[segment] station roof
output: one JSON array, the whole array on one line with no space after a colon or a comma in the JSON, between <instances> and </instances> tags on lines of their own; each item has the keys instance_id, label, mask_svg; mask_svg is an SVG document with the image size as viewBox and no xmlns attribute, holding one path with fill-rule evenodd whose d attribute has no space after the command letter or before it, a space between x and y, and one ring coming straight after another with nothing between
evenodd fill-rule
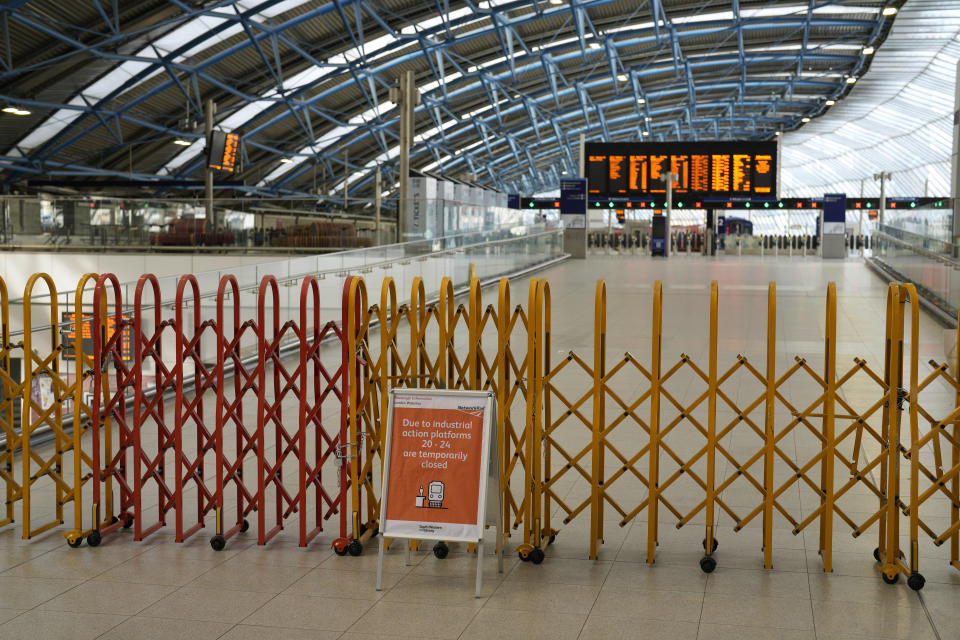
<instances>
[{"instance_id":1,"label":"station roof","mask_svg":"<svg viewBox=\"0 0 960 640\"><path fill-rule=\"evenodd\" d=\"M203 104L208 98L217 102L216 127L242 136L242 166L236 177L258 195L298 195L341 192L347 175L351 196L369 196L375 168L380 164L388 181L396 182L398 110L387 94L401 73L412 68L423 103L417 108L412 168L474 178L504 191L532 193L555 185L562 171L575 172L579 134L591 140L765 139L806 126L802 119L828 115L857 85L882 47L903 0L430 0L234 0L142 0L70 2L59 0L13 0L0 7L0 119L0 178L8 184L38 177L95 180L115 178L200 178L203 163Z\"/></svg>"}]
</instances>

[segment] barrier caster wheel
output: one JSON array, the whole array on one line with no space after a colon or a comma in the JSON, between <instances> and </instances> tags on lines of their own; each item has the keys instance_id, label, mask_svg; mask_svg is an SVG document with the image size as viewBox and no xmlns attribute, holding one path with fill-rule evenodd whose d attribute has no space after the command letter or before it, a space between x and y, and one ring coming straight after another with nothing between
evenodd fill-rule
<instances>
[{"instance_id":1,"label":"barrier caster wheel","mask_svg":"<svg viewBox=\"0 0 960 640\"><path fill-rule=\"evenodd\" d=\"M433 553L435 557L439 559L443 559L447 557L449 552L449 547L443 542L439 542L433 546Z\"/></svg>"},{"instance_id":2,"label":"barrier caster wheel","mask_svg":"<svg viewBox=\"0 0 960 640\"><path fill-rule=\"evenodd\" d=\"M899 582L900 575L899 573L895 574L892 578L888 577L886 573L881 573L883 580L886 584L895 584Z\"/></svg>"},{"instance_id":3,"label":"barrier caster wheel","mask_svg":"<svg viewBox=\"0 0 960 640\"><path fill-rule=\"evenodd\" d=\"M111 524L115 524L115 523L119 522L119 518L117 516L113 516L111 519Z\"/></svg>"},{"instance_id":4,"label":"barrier caster wheel","mask_svg":"<svg viewBox=\"0 0 960 640\"><path fill-rule=\"evenodd\" d=\"M87 538L87 542L88 546L93 547L98 547L102 540L101 532L94 530L89 535Z\"/></svg>"},{"instance_id":5,"label":"barrier caster wheel","mask_svg":"<svg viewBox=\"0 0 960 640\"><path fill-rule=\"evenodd\" d=\"M908 576L907 583L910 588L915 591L920 591L924 587L925 583L925 579L920 573L915 573Z\"/></svg>"},{"instance_id":6,"label":"barrier caster wheel","mask_svg":"<svg viewBox=\"0 0 960 640\"><path fill-rule=\"evenodd\" d=\"M555 542L556 538L556 534L552 534L549 538L547 543L548 545L552 545Z\"/></svg>"},{"instance_id":7,"label":"barrier caster wheel","mask_svg":"<svg viewBox=\"0 0 960 640\"><path fill-rule=\"evenodd\" d=\"M249 524L248 520L244 519L240 528L240 532L242 533L246 532L249 528Z\"/></svg>"},{"instance_id":8,"label":"barrier caster wheel","mask_svg":"<svg viewBox=\"0 0 960 640\"><path fill-rule=\"evenodd\" d=\"M348 551L347 545L342 548L341 548L334 546L333 548L337 556L338 556L342 557L347 555Z\"/></svg>"},{"instance_id":9,"label":"barrier caster wheel","mask_svg":"<svg viewBox=\"0 0 960 640\"><path fill-rule=\"evenodd\" d=\"M123 525L122 525L124 529L129 529L133 525L134 521L134 517L129 514L125 513L121 516L123 520Z\"/></svg>"},{"instance_id":10,"label":"barrier caster wheel","mask_svg":"<svg viewBox=\"0 0 960 640\"><path fill-rule=\"evenodd\" d=\"M713 541L713 547L712 551L715 552L718 548L719 544L716 538L714 538ZM706 551L706 539L704 539L702 543L702 545L705 551Z\"/></svg>"},{"instance_id":11,"label":"barrier caster wheel","mask_svg":"<svg viewBox=\"0 0 960 640\"><path fill-rule=\"evenodd\" d=\"M880 563L880 555L879 548L875 548L873 552L873 556L876 562Z\"/></svg>"},{"instance_id":12,"label":"barrier caster wheel","mask_svg":"<svg viewBox=\"0 0 960 640\"><path fill-rule=\"evenodd\" d=\"M216 551L221 551L225 548L226 540L223 536L218 534L212 537L210 541L211 547Z\"/></svg>"},{"instance_id":13,"label":"barrier caster wheel","mask_svg":"<svg viewBox=\"0 0 960 640\"><path fill-rule=\"evenodd\" d=\"M350 556L356 557L362 555L363 547L359 540L354 540L349 543L347 550Z\"/></svg>"},{"instance_id":14,"label":"barrier caster wheel","mask_svg":"<svg viewBox=\"0 0 960 640\"><path fill-rule=\"evenodd\" d=\"M542 563L545 557L544 551L536 547L529 555L529 559L533 564L538 565Z\"/></svg>"},{"instance_id":15,"label":"barrier caster wheel","mask_svg":"<svg viewBox=\"0 0 960 640\"><path fill-rule=\"evenodd\" d=\"M83 537L78 537L74 540L67 539L69 547L74 548L78 548L82 545L83 541Z\"/></svg>"},{"instance_id":16,"label":"barrier caster wheel","mask_svg":"<svg viewBox=\"0 0 960 640\"><path fill-rule=\"evenodd\" d=\"M524 562L529 562L530 560L530 552L523 551L519 551L518 554L519 559Z\"/></svg>"},{"instance_id":17,"label":"barrier caster wheel","mask_svg":"<svg viewBox=\"0 0 960 640\"><path fill-rule=\"evenodd\" d=\"M716 567L716 560L711 556L704 556L700 561L700 567L703 572L708 574L713 572Z\"/></svg>"}]
</instances>

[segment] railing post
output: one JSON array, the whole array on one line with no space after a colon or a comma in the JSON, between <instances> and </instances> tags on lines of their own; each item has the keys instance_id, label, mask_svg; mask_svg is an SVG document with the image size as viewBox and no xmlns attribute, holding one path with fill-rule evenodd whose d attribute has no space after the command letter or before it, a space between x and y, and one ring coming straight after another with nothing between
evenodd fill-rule
<instances>
[{"instance_id":1,"label":"railing post","mask_svg":"<svg viewBox=\"0 0 960 640\"><path fill-rule=\"evenodd\" d=\"M824 448L821 463L821 485L823 510L820 523L820 546L825 572L832 572L832 539L834 507L834 482L835 438L836 360L836 288L834 282L828 282L826 305L825 365L824 378L826 387L823 404L823 430Z\"/></svg>"},{"instance_id":2,"label":"railing post","mask_svg":"<svg viewBox=\"0 0 960 640\"><path fill-rule=\"evenodd\" d=\"M590 559L596 559L598 554L597 544L603 538L603 518L602 491L603 487L604 443L601 435L605 424L605 385L606 311L606 288L604 280L598 280L596 287L595 302L593 387L592 455L591 482L591 522Z\"/></svg>"},{"instance_id":3,"label":"railing post","mask_svg":"<svg viewBox=\"0 0 960 640\"><path fill-rule=\"evenodd\" d=\"M715 567L715 561L712 557L715 549L714 523L716 519L715 512L716 501L715 484L716 462L716 444L717 391L718 323L718 281L712 281L710 291L709 357L708 370L708 416L706 490L706 521L704 545L705 556L701 561L701 568L709 574Z\"/></svg>"},{"instance_id":4,"label":"railing post","mask_svg":"<svg viewBox=\"0 0 960 640\"><path fill-rule=\"evenodd\" d=\"M658 510L660 498L659 487L660 423L662 323L662 284L659 280L654 282L651 351L651 364L650 379L651 383L650 406L650 422L649 427L650 445L649 450L648 505L647 563L654 563L658 537Z\"/></svg>"},{"instance_id":5,"label":"railing post","mask_svg":"<svg viewBox=\"0 0 960 640\"><path fill-rule=\"evenodd\" d=\"M768 286L768 311L767 334L765 411L764 486L763 537L764 565L765 569L772 569L774 486L775 417L776 378L775 367L776 337L776 282L770 282Z\"/></svg>"}]
</instances>

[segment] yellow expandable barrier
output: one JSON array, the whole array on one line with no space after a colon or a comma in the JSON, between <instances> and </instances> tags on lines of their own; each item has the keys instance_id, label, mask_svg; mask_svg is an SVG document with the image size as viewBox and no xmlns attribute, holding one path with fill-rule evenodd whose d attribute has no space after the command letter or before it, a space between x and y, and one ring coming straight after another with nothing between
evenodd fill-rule
<instances>
[{"instance_id":1,"label":"yellow expandable barrier","mask_svg":"<svg viewBox=\"0 0 960 640\"><path fill-rule=\"evenodd\" d=\"M83 463L90 467L90 458L79 446L91 414L83 398L82 383L89 357L84 358L82 347L82 321L83 295L86 284L97 276L88 274L81 278L76 294L74 328L77 371L76 379L72 385L61 371L62 350L57 290L51 277L43 272L31 276L26 283L23 300L24 337L23 342L23 382L21 389L22 510L23 514L22 533L24 539L29 539L64 523L64 505L74 501L75 516L74 529L64 535L72 545L80 544L74 531L82 530L82 506L79 502L83 484L91 475L83 473ZM35 333L33 322L33 297L37 282L45 283L49 296L49 346L41 347L42 329ZM43 478L53 481L55 499L52 516L43 517L40 523L34 524L31 487ZM63 424L64 404L74 404L74 414L80 421L73 433L68 433ZM46 446L34 446L32 439L38 437L40 429L49 429L54 439L51 452L45 458ZM66 455L74 457L69 473L63 466Z\"/></svg>"},{"instance_id":2,"label":"yellow expandable barrier","mask_svg":"<svg viewBox=\"0 0 960 640\"><path fill-rule=\"evenodd\" d=\"M342 414L346 432L337 454L349 468L351 537L363 543L377 533L388 393L393 387L492 390L497 398L503 515L522 559L539 563L562 528L579 518L588 532L587 555L596 559L610 519L624 526L646 512L646 561L655 562L661 515L669 513L678 528L697 522L704 525L702 570L712 572L720 558L717 524L725 514L737 533L756 520L760 523L764 567L773 568L775 518L787 522L794 535L816 526L824 571L832 571L837 525L857 537L875 533L878 570L888 583L905 574L911 587L922 588L918 538L922 530L939 546L949 541L951 564L960 570L960 373L931 359L931 373L919 378L919 300L914 286L890 284L887 295L883 370L873 369L863 357L841 365L837 355L837 292L833 282L826 287L822 365L798 356L778 373L776 358L777 288L768 284L764 365L738 354L732 363L721 362L719 314L721 287L712 281L705 321L706 364L683 352L676 361L663 352L663 286L654 282L648 365L629 352L615 359L608 354L608 293L605 281L595 283L592 353L552 360L550 284L544 278L530 278L525 305L512 303L509 280L499 281L496 303L484 306L479 279L471 279L465 301L457 302L452 279L444 278L433 303L421 278L412 280L409 303L400 305L395 281L385 278L377 304L370 305L364 279L350 276L344 295L342 378L346 388ZM25 286L23 343L11 344L8 292L0 279L1 342L0 347L0 426L7 441L0 458L7 505L0 525L13 523L15 502L22 502L24 539L63 524L65 504L74 502L73 526L64 534L74 546L98 523L83 521L82 492L94 469L85 436L94 417L84 394L84 382L99 364L83 348L84 295L95 274L83 275L76 288L74 345L78 375L71 381L63 372L56 287L48 274L34 274ZM42 280L50 294L50 336L33 326L34 289ZM55 503L42 515L32 515L31 490L40 479L53 481ZM924 407L923 399L937 384L953 390L953 408L938 415ZM11 356L21 348L25 359L23 383L11 377ZM852 509L850 498L865 493L877 502L865 514L862 500ZM802 514L787 492L811 494ZM53 435L54 445L34 446L42 428ZM14 424L15 400L21 399L22 436ZM906 521L909 559L900 547L900 527ZM902 464L909 464L909 489L901 492ZM815 445L792 451L787 445L801 438ZM103 388L88 390L111 398L109 376ZM73 431L64 427L64 413L72 410ZM104 446L109 460L112 447L108 428ZM792 384L805 388L805 393L787 393ZM22 459L19 477L14 468L18 454ZM846 399L855 384L857 402ZM105 322L93 331L109 332Z\"/></svg>"},{"instance_id":3,"label":"yellow expandable barrier","mask_svg":"<svg viewBox=\"0 0 960 640\"><path fill-rule=\"evenodd\" d=\"M15 474L14 467L15 458L21 448L21 434L15 427L14 417L15 399L22 395L21 385L11 377L11 352L22 347L22 343L17 345L11 344L8 293L5 282L0 277L0 322L2 322L2 335L0 335L0 396L0 428L5 439L5 443L0 451L0 477L4 481L6 503L3 517L0 521L0 527L15 523L14 504L23 497L22 487Z\"/></svg>"}]
</instances>

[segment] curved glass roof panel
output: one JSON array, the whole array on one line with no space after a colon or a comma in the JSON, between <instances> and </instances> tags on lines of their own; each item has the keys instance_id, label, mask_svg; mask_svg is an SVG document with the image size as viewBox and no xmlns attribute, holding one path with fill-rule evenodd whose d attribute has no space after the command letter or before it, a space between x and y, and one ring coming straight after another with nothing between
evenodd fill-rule
<instances>
[{"instance_id":1,"label":"curved glass roof panel","mask_svg":"<svg viewBox=\"0 0 960 640\"><path fill-rule=\"evenodd\" d=\"M869 73L858 81L847 97L800 129L784 134L782 146L781 192L786 196L818 196L828 192L844 192L854 196L877 194L880 188L872 176L882 171L893 173L886 192L890 196L949 195L954 106L957 66L960 61L960 4L952 0L911 0L901 10L883 46L876 51Z\"/></svg>"}]
</instances>

